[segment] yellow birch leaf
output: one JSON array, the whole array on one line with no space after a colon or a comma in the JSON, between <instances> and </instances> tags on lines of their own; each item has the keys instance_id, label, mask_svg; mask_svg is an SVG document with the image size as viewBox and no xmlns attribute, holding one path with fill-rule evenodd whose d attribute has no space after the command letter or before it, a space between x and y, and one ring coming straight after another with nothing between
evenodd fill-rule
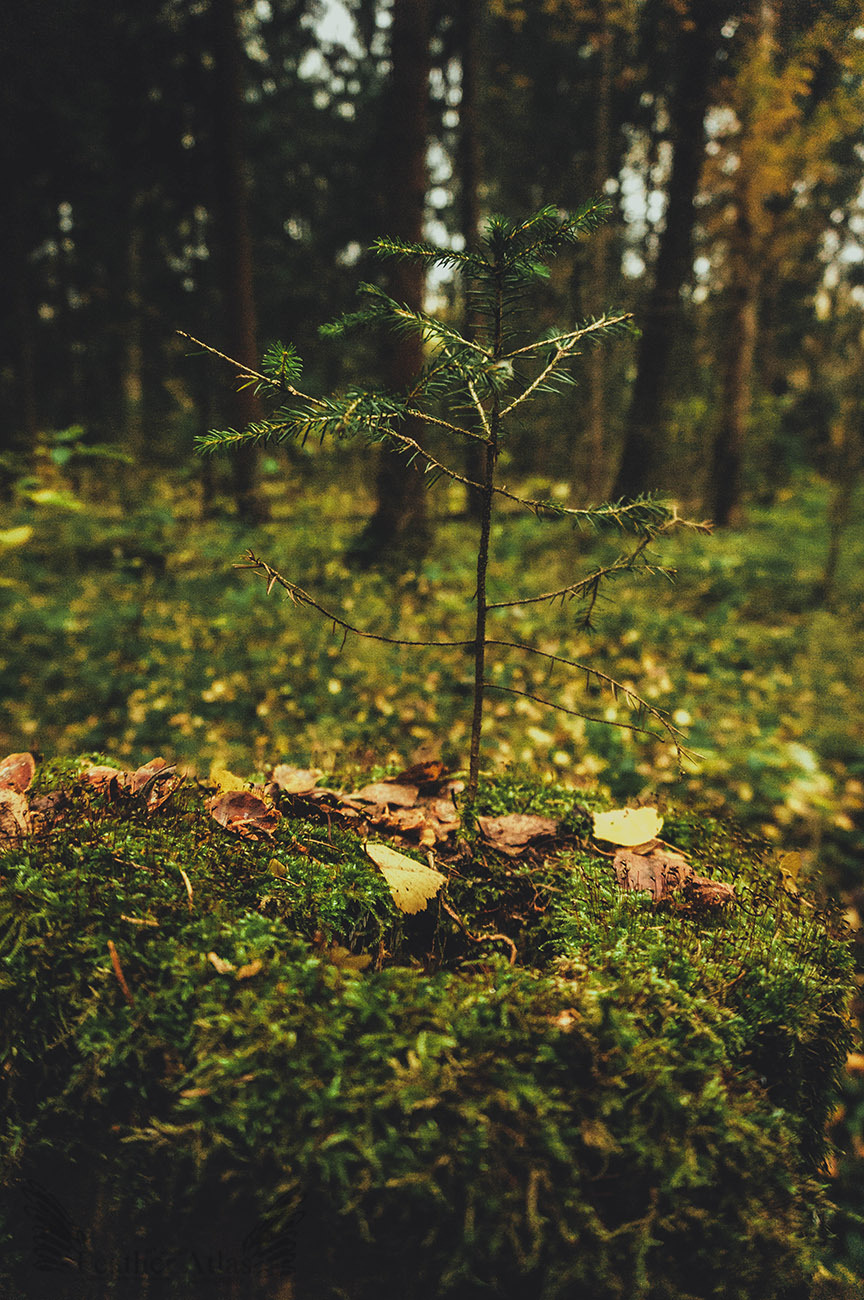
<instances>
[{"instance_id":1,"label":"yellow birch leaf","mask_svg":"<svg viewBox=\"0 0 864 1300\"><path fill-rule=\"evenodd\" d=\"M9 529L0 531L0 547L4 548L12 548L26 544L30 539L33 533L33 528L29 525L23 525Z\"/></svg>"},{"instance_id":2,"label":"yellow birch leaf","mask_svg":"<svg viewBox=\"0 0 864 1300\"><path fill-rule=\"evenodd\" d=\"M225 793L238 792L248 789L249 783L231 772L217 759L211 766L209 774L209 782L218 786L221 792Z\"/></svg>"},{"instance_id":3,"label":"yellow birch leaf","mask_svg":"<svg viewBox=\"0 0 864 1300\"><path fill-rule=\"evenodd\" d=\"M796 852L782 854L778 864L784 886L788 892L794 894L798 894L798 880L802 866L802 858L800 853Z\"/></svg>"},{"instance_id":4,"label":"yellow birch leaf","mask_svg":"<svg viewBox=\"0 0 864 1300\"><path fill-rule=\"evenodd\" d=\"M365 851L372 861L379 867L387 882L396 905L403 913L413 914L426 909L428 901L436 896L446 878L438 871L379 842L365 844Z\"/></svg>"},{"instance_id":5,"label":"yellow birch leaf","mask_svg":"<svg viewBox=\"0 0 864 1300\"><path fill-rule=\"evenodd\" d=\"M623 847L633 847L649 843L657 837L663 825L663 819L654 807L619 809L607 813L593 814L593 831L595 838Z\"/></svg>"}]
</instances>

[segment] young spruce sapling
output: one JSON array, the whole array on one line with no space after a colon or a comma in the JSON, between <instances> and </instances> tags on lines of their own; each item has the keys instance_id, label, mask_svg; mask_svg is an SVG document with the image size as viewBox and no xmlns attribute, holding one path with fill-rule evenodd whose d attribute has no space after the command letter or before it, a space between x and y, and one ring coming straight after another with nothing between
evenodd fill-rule
<instances>
[{"instance_id":1,"label":"young spruce sapling","mask_svg":"<svg viewBox=\"0 0 864 1300\"><path fill-rule=\"evenodd\" d=\"M560 392L573 384L572 364L584 348L633 329L630 313L610 312L572 328L551 330L532 340L523 338L524 307L539 279L548 276L547 260L590 234L606 216L604 203L592 202L570 215L548 206L518 225L497 216L489 220L478 246L462 251L381 238L372 246L378 257L411 259L426 268L438 267L460 276L479 326L469 339L447 319L406 307L372 284L361 284L362 308L322 328L322 334L339 338L351 329L380 325L422 336L426 361L407 393L393 393L359 387L327 397L314 397L298 389L303 366L293 346L276 343L267 350L260 373L216 353L238 368L240 383L254 385L277 406L272 416L243 430L212 431L196 440L199 452L209 453L245 442L363 439L423 465L430 485L445 476L480 495L472 635L462 640L409 640L386 636L350 623L250 551L239 567L253 569L265 579L268 593L279 585L293 602L315 609L345 633L406 647L463 650L473 664L472 716L467 802L473 804L479 777L485 696L488 690L509 691L568 713L576 712L550 700L491 680L487 665L490 651L509 650L539 657L554 666L586 674L634 710L634 722L613 724L644 732L649 718L664 728L680 757L685 754L681 734L665 714L628 687L590 665L516 641L489 635L489 611L557 600L577 600L580 625L588 626L602 583L624 572L668 573L649 559L648 547L660 535L680 525L707 531L708 525L683 521L674 507L648 496L578 510L553 500L530 499L508 489L498 478L499 454L515 421L538 393ZM613 528L633 536L632 545L614 561L561 588L490 601L486 582L495 505L504 502L533 512L539 520L566 517L577 527ZM404 432L408 419L432 426L452 444L474 443L481 448L482 480L473 481ZM212 354L217 350L183 335Z\"/></svg>"}]
</instances>

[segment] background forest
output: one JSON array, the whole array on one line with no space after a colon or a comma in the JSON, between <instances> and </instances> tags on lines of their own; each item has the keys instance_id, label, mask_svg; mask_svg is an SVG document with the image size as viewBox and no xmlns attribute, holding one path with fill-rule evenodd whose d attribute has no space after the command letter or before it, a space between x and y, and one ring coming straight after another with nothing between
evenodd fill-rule
<instances>
[{"instance_id":1,"label":"background forest","mask_svg":"<svg viewBox=\"0 0 864 1300\"><path fill-rule=\"evenodd\" d=\"M522 639L596 661L670 715L702 759L681 777L669 742L606 727L627 712L599 692L561 697L597 720L550 714L530 701L543 670L504 665L518 701L495 699L492 755L624 798L668 796L729 815L782 850L802 850L805 872L843 898L851 925L860 927L864 838L864 736L861 729L864 527L855 504L864 458L861 345L864 338L864 5L854 0L171 0L144 8L127 0L6 0L0 49L0 227L5 233L0 339L0 750L108 753L130 766L161 753L204 770L226 762L245 775L283 759L330 769L442 758L455 767L466 760L465 665L342 638L230 567L248 547L365 626L422 638L431 612L457 636L476 535L476 502L456 485L425 492L416 466L354 446L243 447L230 457L196 458L194 437L261 418L256 392L235 385L236 371L179 336L178 329L252 368L273 339L290 341L306 361L305 386L326 393L360 381L399 391L422 358L416 338L320 338L319 327L354 306L357 282L374 280L400 301L435 312L470 337L473 313L456 277L378 264L367 250L379 234L465 249L494 212L517 219L550 202L566 210L604 196L610 217L593 237L558 259L537 293L532 329L627 310L641 331L585 354L568 400L539 397L502 452L501 471L526 494L580 505L656 492L717 526L713 537L672 537L661 558L678 570L675 584L624 577L597 610L594 629L574 635L569 607L520 610ZM502 601L524 572L537 569L549 589L616 557L617 542L512 514L494 536L490 578ZM863 1104L853 1076L840 1125L860 1189ZM850 1228L849 1257L862 1264L864 1239ZM416 435L434 450L434 429Z\"/></svg>"}]
</instances>

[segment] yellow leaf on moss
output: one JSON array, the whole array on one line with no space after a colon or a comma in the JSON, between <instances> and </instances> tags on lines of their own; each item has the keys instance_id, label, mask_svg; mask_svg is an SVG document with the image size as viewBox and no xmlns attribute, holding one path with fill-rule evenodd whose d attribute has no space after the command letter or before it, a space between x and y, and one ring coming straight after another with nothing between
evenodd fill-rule
<instances>
[{"instance_id":1,"label":"yellow leaf on moss","mask_svg":"<svg viewBox=\"0 0 864 1300\"><path fill-rule=\"evenodd\" d=\"M224 793L244 791L248 789L249 783L231 772L217 759L212 763L209 774L209 782L219 787L220 791Z\"/></svg>"},{"instance_id":2,"label":"yellow leaf on moss","mask_svg":"<svg viewBox=\"0 0 864 1300\"><path fill-rule=\"evenodd\" d=\"M397 908L407 914L413 914L426 909L428 901L436 896L446 878L435 869L395 850L383 843L374 842L365 844L366 853L382 872L389 887Z\"/></svg>"},{"instance_id":3,"label":"yellow leaf on moss","mask_svg":"<svg viewBox=\"0 0 864 1300\"><path fill-rule=\"evenodd\" d=\"M663 825L663 819L654 808L645 806L644 808L618 809L607 813L593 814L593 831L595 838L623 847L633 847L649 843L657 837Z\"/></svg>"},{"instance_id":4,"label":"yellow leaf on moss","mask_svg":"<svg viewBox=\"0 0 864 1300\"><path fill-rule=\"evenodd\" d=\"M33 532L32 526L28 525L23 525L6 530L0 531L0 547L5 548L12 548L26 544L32 536Z\"/></svg>"}]
</instances>

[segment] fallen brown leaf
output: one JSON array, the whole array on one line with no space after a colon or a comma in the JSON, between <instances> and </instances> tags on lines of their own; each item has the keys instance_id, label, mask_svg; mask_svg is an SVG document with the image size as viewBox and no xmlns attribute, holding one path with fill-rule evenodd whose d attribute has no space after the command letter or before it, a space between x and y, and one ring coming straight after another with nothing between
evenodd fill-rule
<instances>
[{"instance_id":1,"label":"fallen brown leaf","mask_svg":"<svg viewBox=\"0 0 864 1300\"><path fill-rule=\"evenodd\" d=\"M233 972L235 968L231 962L221 958L214 952L210 951L207 955L208 960L220 975Z\"/></svg>"},{"instance_id":2,"label":"fallen brown leaf","mask_svg":"<svg viewBox=\"0 0 864 1300\"><path fill-rule=\"evenodd\" d=\"M119 785L128 779L128 773L115 768L103 765L91 765L81 771L81 778L99 791L105 790L113 780Z\"/></svg>"},{"instance_id":3,"label":"fallen brown leaf","mask_svg":"<svg viewBox=\"0 0 864 1300\"><path fill-rule=\"evenodd\" d=\"M242 966L236 970L235 979L239 981L255 977L263 968L263 963L259 958L252 961Z\"/></svg>"},{"instance_id":4,"label":"fallen brown leaf","mask_svg":"<svg viewBox=\"0 0 864 1300\"><path fill-rule=\"evenodd\" d=\"M413 808L416 804L418 799L418 789L416 785L405 785L394 782L376 782L363 787L359 790L350 792L348 796L350 800L366 804L378 805L386 807Z\"/></svg>"},{"instance_id":5,"label":"fallen brown leaf","mask_svg":"<svg viewBox=\"0 0 864 1300\"><path fill-rule=\"evenodd\" d=\"M624 891L649 891L655 904L662 902L680 890L687 904L696 907L715 907L734 901L735 895L733 887L727 883L696 875L686 859L680 854L661 848L655 848L645 855L621 850L615 854L613 865L618 883Z\"/></svg>"},{"instance_id":6,"label":"fallen brown leaf","mask_svg":"<svg viewBox=\"0 0 864 1300\"><path fill-rule=\"evenodd\" d=\"M35 761L31 753L14 753L0 761L0 788L10 788L22 793L27 790L35 774Z\"/></svg>"},{"instance_id":7,"label":"fallen brown leaf","mask_svg":"<svg viewBox=\"0 0 864 1300\"><path fill-rule=\"evenodd\" d=\"M23 793L16 788L0 788L0 848L19 845L32 829L27 801Z\"/></svg>"},{"instance_id":8,"label":"fallen brown leaf","mask_svg":"<svg viewBox=\"0 0 864 1300\"><path fill-rule=\"evenodd\" d=\"M391 780L395 783L423 786L437 786L449 776L448 771L443 762L434 760L415 764L399 773Z\"/></svg>"},{"instance_id":9,"label":"fallen brown leaf","mask_svg":"<svg viewBox=\"0 0 864 1300\"><path fill-rule=\"evenodd\" d=\"M233 791L212 797L208 800L206 806L211 815L217 822L228 830L245 837L254 837L260 834L272 836L281 816L277 810L268 806L263 799L249 792Z\"/></svg>"},{"instance_id":10,"label":"fallen brown leaf","mask_svg":"<svg viewBox=\"0 0 864 1300\"><path fill-rule=\"evenodd\" d=\"M323 773L321 769L301 769L285 764L280 764L273 769L271 780L285 793L297 795L310 794L315 788Z\"/></svg>"},{"instance_id":11,"label":"fallen brown leaf","mask_svg":"<svg viewBox=\"0 0 864 1300\"><path fill-rule=\"evenodd\" d=\"M625 891L651 891L653 902L658 903L693 877L693 870L682 856L661 851L645 855L620 850L615 856L613 863L618 883Z\"/></svg>"},{"instance_id":12,"label":"fallen brown leaf","mask_svg":"<svg viewBox=\"0 0 864 1300\"><path fill-rule=\"evenodd\" d=\"M176 775L175 770L176 765L167 763L163 758L158 757L143 765L130 775L121 787L132 795L143 798L147 809L152 811L164 804L182 783L182 778Z\"/></svg>"},{"instance_id":13,"label":"fallen brown leaf","mask_svg":"<svg viewBox=\"0 0 864 1300\"><path fill-rule=\"evenodd\" d=\"M493 848L510 856L516 856L534 841L555 835L558 829L558 824L554 819L528 814L506 814L501 816L491 817L478 816L477 822L484 837Z\"/></svg>"}]
</instances>

